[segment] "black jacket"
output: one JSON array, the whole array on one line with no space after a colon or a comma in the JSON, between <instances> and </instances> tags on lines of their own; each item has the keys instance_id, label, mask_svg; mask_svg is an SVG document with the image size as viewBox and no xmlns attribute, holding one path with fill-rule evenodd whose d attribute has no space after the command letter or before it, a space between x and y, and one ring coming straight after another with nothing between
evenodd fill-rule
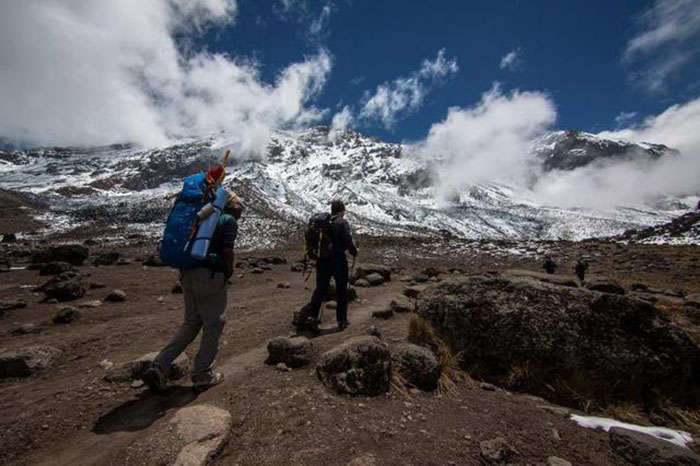
<instances>
[{"instance_id":1,"label":"black jacket","mask_svg":"<svg viewBox=\"0 0 700 466\"><path fill-rule=\"evenodd\" d=\"M347 251L352 255L356 256L358 252L354 241L349 223L343 217L337 216L332 217L333 228L331 254L336 257L342 255Z\"/></svg>"}]
</instances>

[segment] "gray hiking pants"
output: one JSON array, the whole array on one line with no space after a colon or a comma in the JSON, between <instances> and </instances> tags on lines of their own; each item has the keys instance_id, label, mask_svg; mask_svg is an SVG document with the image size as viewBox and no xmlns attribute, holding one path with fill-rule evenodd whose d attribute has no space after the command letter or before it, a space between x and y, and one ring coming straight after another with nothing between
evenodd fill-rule
<instances>
[{"instance_id":1,"label":"gray hiking pants","mask_svg":"<svg viewBox=\"0 0 700 466\"><path fill-rule=\"evenodd\" d=\"M219 341L226 318L227 286L224 274L220 272L212 274L211 270L204 268L196 268L182 271L181 277L185 309L184 321L170 342L155 359L154 363L167 377L171 364L197 336L201 327L203 333L199 349L195 359L192 374L192 380L196 383L208 383L212 377L212 368L218 349Z\"/></svg>"}]
</instances>

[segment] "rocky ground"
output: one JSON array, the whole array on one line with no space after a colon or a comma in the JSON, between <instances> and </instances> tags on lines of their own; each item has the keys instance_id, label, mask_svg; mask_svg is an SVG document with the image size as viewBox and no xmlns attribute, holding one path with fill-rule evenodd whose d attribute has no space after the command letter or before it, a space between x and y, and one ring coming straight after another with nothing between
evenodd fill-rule
<instances>
[{"instance_id":1,"label":"rocky ground","mask_svg":"<svg viewBox=\"0 0 700 466\"><path fill-rule=\"evenodd\" d=\"M587 282L614 279L627 294L654 303L656 311L682 327L697 349L700 336L695 293L700 292L700 247L625 245L594 242L528 244L506 254L513 244L478 248L479 244L402 239L361 238L362 262L385 264L392 269L391 281L375 286L356 287L359 299L350 305L351 326L342 333L334 331L334 310L325 309L322 335L311 339L312 348L305 347L298 368L266 363L270 339L293 336L292 313L308 300L313 284L291 268L298 255L294 248L239 253L240 264L229 290L228 316L217 366L227 376L224 384L195 397L185 376L173 381L174 391L167 397L152 396L133 377L144 363L128 363L163 347L181 321L182 295L172 292L178 273L167 268L143 265L154 244L144 241L128 246L93 244L86 259L63 279L85 289L83 296L63 302L46 301L47 293L34 290L52 278L50 267L27 269L31 255L48 245L3 242L1 259L13 268L1 274L0 299L7 309L0 319L0 411L0 450L5 464L167 464L189 458L194 464L211 454L218 464L557 464L555 457L577 464L625 464L622 447L614 448L606 432L582 428L566 417L567 411L495 378L453 370L437 389L425 391L410 386L395 358L390 378L348 384L353 395L337 393L337 373L319 377L315 366L336 367L327 352L358 337L370 338L379 362L400 353L408 341L416 300L409 300L409 312L375 312L396 309L408 285L426 294L422 287L477 275L538 283L558 289L571 281L572 259L583 253L593 258ZM699 416L693 408L677 407L667 412L651 411L631 402L605 406L594 402L571 407L650 425L660 424L692 431ZM540 274L541 263L528 249L551 252L561 268L554 278ZM25 369L7 362L30 347ZM379 374L387 364L376 363L358 374ZM58 257L54 258L80 262L80 252ZM258 260L245 258L278 257L287 262ZM502 334L493 346L509 344ZM363 394L369 385L378 389L370 396ZM371 327L381 340L366 336ZM186 351L191 360L197 345Z\"/></svg>"}]
</instances>

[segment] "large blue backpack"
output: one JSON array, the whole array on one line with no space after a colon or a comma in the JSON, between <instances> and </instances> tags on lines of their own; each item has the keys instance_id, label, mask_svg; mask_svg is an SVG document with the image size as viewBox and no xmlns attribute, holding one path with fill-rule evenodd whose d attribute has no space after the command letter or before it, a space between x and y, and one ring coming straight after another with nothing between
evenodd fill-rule
<instances>
[{"instance_id":1,"label":"large blue backpack","mask_svg":"<svg viewBox=\"0 0 700 466\"><path fill-rule=\"evenodd\" d=\"M207 203L211 201L211 194L207 192L204 172L186 177L183 186L168 217L163 235L159 247L159 256L163 263L171 267L181 269L188 269L202 266L204 262L194 259L191 255L191 245L189 241L189 237L192 229L195 224L199 210Z\"/></svg>"}]
</instances>

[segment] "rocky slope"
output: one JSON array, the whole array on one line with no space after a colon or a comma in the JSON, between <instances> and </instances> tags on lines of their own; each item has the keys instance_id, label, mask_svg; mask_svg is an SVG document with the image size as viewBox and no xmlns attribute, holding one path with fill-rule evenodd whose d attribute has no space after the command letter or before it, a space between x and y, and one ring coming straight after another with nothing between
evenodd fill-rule
<instances>
[{"instance_id":1,"label":"rocky slope","mask_svg":"<svg viewBox=\"0 0 700 466\"><path fill-rule=\"evenodd\" d=\"M625 230L663 223L682 213L677 204L666 208L638 206L623 207L612 210L566 209L540 205L511 187L496 183L482 183L456 191L445 201L439 194L439 181L435 174L440 162L419 157L399 144L386 143L351 131L332 134L327 127L317 127L300 133L280 132L271 140L264 158L257 160L236 160L229 169L226 184L243 195L250 207L243 229L252 246L266 246L299 229L312 211L324 209L329 198L341 197L349 204L351 220L360 233L395 236L423 236L440 235L448 237L516 239L580 239L618 234ZM124 225L131 232L156 236L184 176L205 168L215 161L228 142L225 138L186 141L167 148L141 150L125 144L94 148L46 148L23 151L0 151L0 187L34 196L48 205L38 216L49 224L42 234L90 227L90 231L101 236L123 237ZM650 157L673 156L676 152L660 145L636 145L603 140L590 135L554 132L538 141L533 152L546 169L569 169L612 157Z\"/></svg>"}]
</instances>

